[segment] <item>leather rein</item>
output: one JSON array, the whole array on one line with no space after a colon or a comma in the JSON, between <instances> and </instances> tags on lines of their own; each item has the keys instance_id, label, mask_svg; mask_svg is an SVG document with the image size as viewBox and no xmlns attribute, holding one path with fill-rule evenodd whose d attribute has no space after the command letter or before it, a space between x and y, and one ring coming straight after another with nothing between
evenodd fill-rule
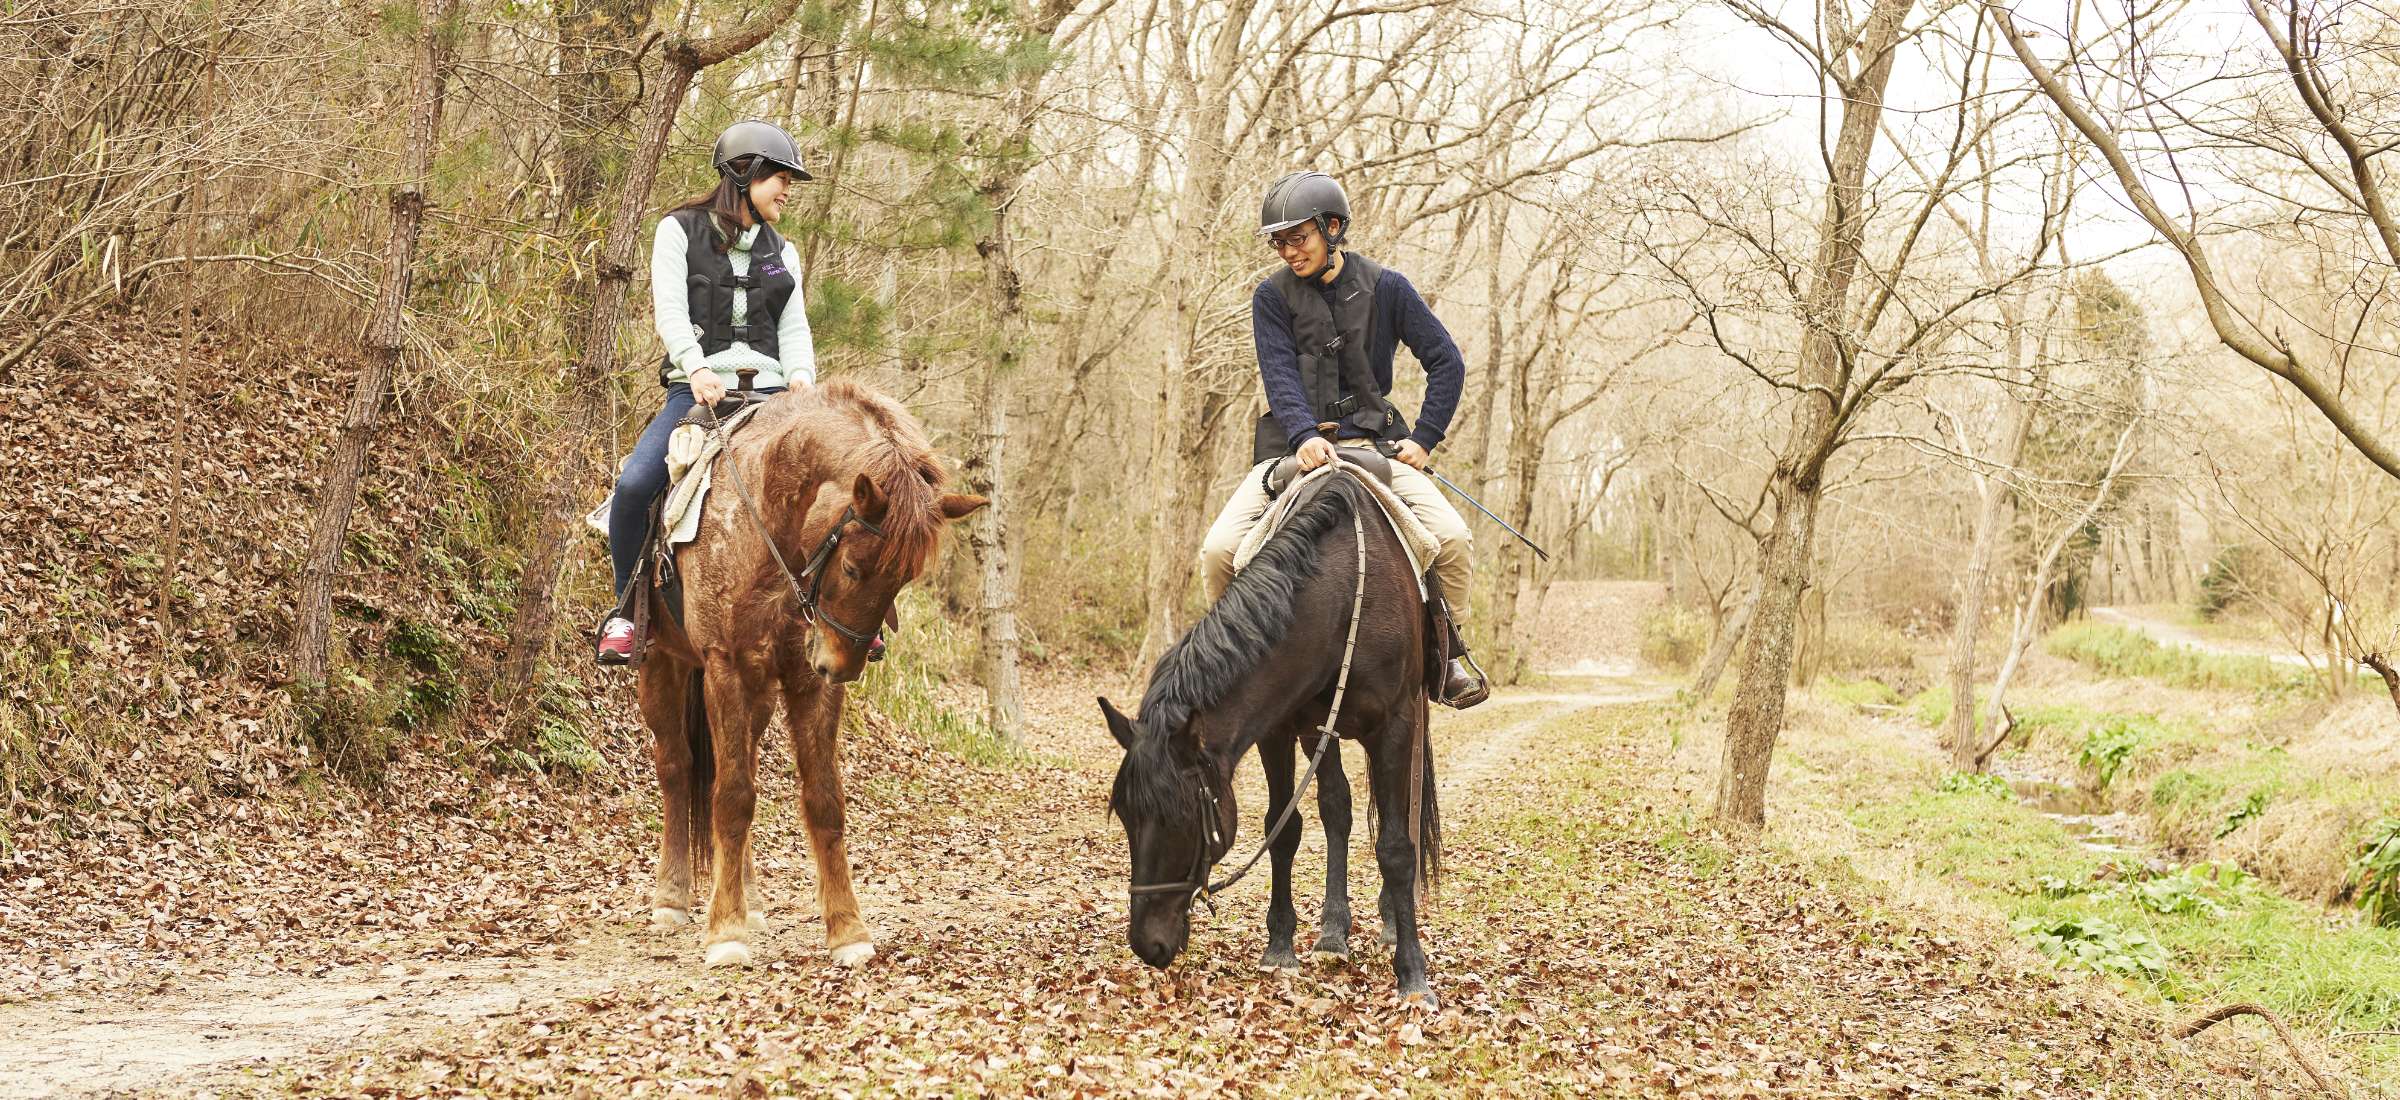
<instances>
[{"instance_id":1,"label":"leather rein","mask_svg":"<svg viewBox=\"0 0 2400 1100\"><path fill-rule=\"evenodd\" d=\"M767 547L795 596L799 613L804 622L821 621L839 635L857 645L871 647L877 624L872 623L867 631L856 630L841 622L819 605L826 570L850 525L854 523L869 533L883 537L882 528L857 514L854 506L846 506L842 517L819 543L801 570L795 575L763 521L760 510L742 478L737 462L726 462L726 466L746 515ZM717 457L724 458L727 450L721 447Z\"/></svg>"},{"instance_id":2,"label":"leather rein","mask_svg":"<svg viewBox=\"0 0 2400 1100\"><path fill-rule=\"evenodd\" d=\"M1134 897L1163 894L1185 894L1204 902L1214 913L1213 896L1235 885L1254 868L1283 829L1288 826L1327 753L1339 738L1334 729L1340 714L1352 666L1362 608L1367 569L1367 549L1361 508L1352 506L1358 565L1358 572L1341 665L1327 717L1317 730L1320 740L1311 755L1307 767L1272 826L1267 829L1259 849L1236 871L1212 884L1207 877L1217 859L1219 843L1218 824L1223 815L1200 767L1190 770L1210 805L1208 843L1202 846L1186 879L1178 882L1130 885L1129 892Z\"/></svg>"}]
</instances>

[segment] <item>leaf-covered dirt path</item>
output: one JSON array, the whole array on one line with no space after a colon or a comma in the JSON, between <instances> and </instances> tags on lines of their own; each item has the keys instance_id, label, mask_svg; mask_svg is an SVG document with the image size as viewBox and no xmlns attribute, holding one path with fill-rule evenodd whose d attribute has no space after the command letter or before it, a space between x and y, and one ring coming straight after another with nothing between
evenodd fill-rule
<instances>
[{"instance_id":1,"label":"leaf-covered dirt path","mask_svg":"<svg viewBox=\"0 0 2400 1100\"><path fill-rule=\"evenodd\" d=\"M1116 753L1090 706L1094 688L1132 697L1132 685L1049 677L1038 688L1032 763L977 767L886 729L852 741L853 851L881 955L861 973L830 966L812 915L788 775L766 786L759 860L773 925L750 972L700 972L696 933L654 934L642 925L650 852L643 797L590 794L570 816L461 811L426 838L370 832L318 842L328 861L314 876L276 865L210 896L221 918L83 938L26 916L36 945L0 962L45 980L0 1009L0 1093L30 1095L135 1091L365 1095L624 1095L1426 1093L1787 1096L2275 1094L2294 1083L2286 1066L2233 1038L2170 1049L2152 1018L2090 983L2060 979L2023 949L1958 934L1884 900L1836 867L1695 827L1684 797L1655 782L1669 754L1654 683L1622 675L1562 677L1435 723L1451 873L1431 902L1426 926L1440 1013L1401 1009L1369 924L1355 965L1262 972L1264 883L1239 887L1171 971L1150 971L1123 947L1124 845L1102 808ZM241 910L313 879L321 890L354 893L375 919L250 920ZM180 963L155 985L32 955L97 949ZM1550 618L1619 614L1622 590L1595 585L1554 598ZM1312 822L1297 877L1303 928L1312 926L1323 860ZM1256 840L1262 804L1254 764L1243 785L1244 854ZM103 883L74 883L97 912L146 904ZM1622 669L1622 656L1584 647L1557 664Z\"/></svg>"}]
</instances>

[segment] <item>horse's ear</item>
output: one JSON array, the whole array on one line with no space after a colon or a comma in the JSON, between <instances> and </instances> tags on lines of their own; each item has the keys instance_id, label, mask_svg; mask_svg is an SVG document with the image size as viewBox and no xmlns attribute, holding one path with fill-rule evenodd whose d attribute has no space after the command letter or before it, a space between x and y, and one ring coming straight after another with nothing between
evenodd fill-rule
<instances>
[{"instance_id":1,"label":"horse's ear","mask_svg":"<svg viewBox=\"0 0 2400 1100\"><path fill-rule=\"evenodd\" d=\"M1114 707L1104 695L1097 700L1112 735L1124 750L1130 751L1133 743L1134 731L1131 721Z\"/></svg>"},{"instance_id":2,"label":"horse's ear","mask_svg":"<svg viewBox=\"0 0 2400 1100\"><path fill-rule=\"evenodd\" d=\"M946 521L955 521L963 518L986 506L989 502L986 497L964 494L945 494L938 503Z\"/></svg>"},{"instance_id":3,"label":"horse's ear","mask_svg":"<svg viewBox=\"0 0 2400 1100\"><path fill-rule=\"evenodd\" d=\"M881 523L888 508L888 500L867 475L861 472L856 479L853 489L853 508L858 515L870 523Z\"/></svg>"}]
</instances>

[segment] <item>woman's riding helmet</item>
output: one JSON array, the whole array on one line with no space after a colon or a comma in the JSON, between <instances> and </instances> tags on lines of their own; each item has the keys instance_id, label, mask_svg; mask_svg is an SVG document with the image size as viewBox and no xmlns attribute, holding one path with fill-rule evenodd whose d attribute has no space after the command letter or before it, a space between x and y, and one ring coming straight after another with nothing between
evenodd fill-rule
<instances>
[{"instance_id":1,"label":"woman's riding helmet","mask_svg":"<svg viewBox=\"0 0 2400 1100\"><path fill-rule=\"evenodd\" d=\"M802 181L814 178L802 167L800 154L795 141L781 128L763 120L747 119L728 126L716 140L712 153L712 163L722 175L733 178L745 186L771 171L791 171ZM738 171L734 163L746 157L755 158Z\"/></svg>"},{"instance_id":2,"label":"woman's riding helmet","mask_svg":"<svg viewBox=\"0 0 2400 1100\"><path fill-rule=\"evenodd\" d=\"M1346 196L1340 184L1322 172L1304 171L1285 175L1270 185L1262 203L1258 235L1264 237L1313 219L1332 245L1339 246L1346 238L1351 219ZM1336 236L1329 223L1336 218L1342 223L1342 233Z\"/></svg>"}]
</instances>

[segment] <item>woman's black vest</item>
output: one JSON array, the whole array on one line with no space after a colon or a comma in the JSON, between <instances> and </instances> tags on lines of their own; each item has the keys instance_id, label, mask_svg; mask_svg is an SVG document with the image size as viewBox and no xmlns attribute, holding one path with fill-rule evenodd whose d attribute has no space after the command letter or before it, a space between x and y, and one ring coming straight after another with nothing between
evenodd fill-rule
<instances>
[{"instance_id":1,"label":"woman's black vest","mask_svg":"<svg viewBox=\"0 0 2400 1100\"><path fill-rule=\"evenodd\" d=\"M1286 266L1269 277L1283 298L1292 320L1292 333L1303 387L1317 422L1335 424L1338 438L1368 437L1388 442L1407 438L1408 423L1378 387L1367 359L1375 312L1375 292L1384 269L1362 256L1345 252L1342 271L1332 286L1315 279L1303 281ZM1293 451L1290 437L1270 411L1258 421L1254 442L1254 463L1280 457Z\"/></svg>"},{"instance_id":2,"label":"woman's black vest","mask_svg":"<svg viewBox=\"0 0 2400 1100\"><path fill-rule=\"evenodd\" d=\"M771 226L760 224L751 249L750 273L735 275L728 255L717 247L722 236L709 209L695 206L669 214L685 229L688 307L704 355L715 355L739 341L770 358L779 358L778 318L797 289L795 274L783 265L784 242ZM736 288L747 292L746 324L732 323L733 295ZM661 381L664 386L672 362L661 365Z\"/></svg>"}]
</instances>

